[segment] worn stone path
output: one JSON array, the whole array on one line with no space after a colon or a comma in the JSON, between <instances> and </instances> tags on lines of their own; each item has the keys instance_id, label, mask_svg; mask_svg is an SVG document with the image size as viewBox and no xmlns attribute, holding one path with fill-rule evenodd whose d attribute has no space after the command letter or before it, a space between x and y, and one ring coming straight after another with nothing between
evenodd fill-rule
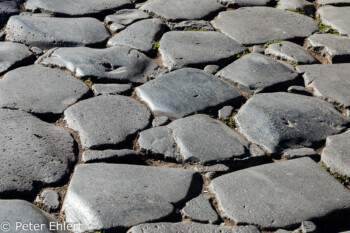
<instances>
[{"instance_id":1,"label":"worn stone path","mask_svg":"<svg viewBox=\"0 0 350 233\"><path fill-rule=\"evenodd\" d=\"M350 0L0 0L0 160L0 232L75 233L304 233L343 233L350 231Z\"/></svg>"}]
</instances>

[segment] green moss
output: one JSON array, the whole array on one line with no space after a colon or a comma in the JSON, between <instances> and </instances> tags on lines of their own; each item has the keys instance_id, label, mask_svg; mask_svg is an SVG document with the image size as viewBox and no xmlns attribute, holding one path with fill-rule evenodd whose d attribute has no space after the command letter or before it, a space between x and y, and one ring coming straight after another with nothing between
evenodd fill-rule
<instances>
[{"instance_id":1,"label":"green moss","mask_svg":"<svg viewBox=\"0 0 350 233\"><path fill-rule=\"evenodd\" d=\"M275 40L267 42L264 46L265 48L272 44L279 43L283 42L285 40Z\"/></svg>"},{"instance_id":2,"label":"green moss","mask_svg":"<svg viewBox=\"0 0 350 233\"><path fill-rule=\"evenodd\" d=\"M158 50L160 46L160 42L158 41L154 41L152 42L153 48L151 49L155 50Z\"/></svg>"},{"instance_id":3,"label":"green moss","mask_svg":"<svg viewBox=\"0 0 350 233\"><path fill-rule=\"evenodd\" d=\"M298 62L293 62L293 66L295 67L298 66Z\"/></svg>"},{"instance_id":4,"label":"green moss","mask_svg":"<svg viewBox=\"0 0 350 233\"><path fill-rule=\"evenodd\" d=\"M316 17L312 14L309 15L305 13L306 12L299 10L301 9L294 9L296 10L290 9L288 9L286 10L292 12L307 16L313 18L314 18Z\"/></svg>"},{"instance_id":5,"label":"green moss","mask_svg":"<svg viewBox=\"0 0 350 233\"><path fill-rule=\"evenodd\" d=\"M319 32L322 33L327 33L332 34L339 35L339 34L338 30L334 29L330 26L325 24L320 23L318 26Z\"/></svg>"},{"instance_id":6,"label":"green moss","mask_svg":"<svg viewBox=\"0 0 350 233\"><path fill-rule=\"evenodd\" d=\"M222 122L228 126L232 128L235 126L235 121L234 117L237 113L238 112L234 112L231 116L220 120L222 121Z\"/></svg>"},{"instance_id":7,"label":"green moss","mask_svg":"<svg viewBox=\"0 0 350 233\"><path fill-rule=\"evenodd\" d=\"M86 78L88 79L84 80L84 83L91 88L93 84L92 79L93 78Z\"/></svg>"},{"instance_id":8,"label":"green moss","mask_svg":"<svg viewBox=\"0 0 350 233\"><path fill-rule=\"evenodd\" d=\"M336 178L337 180L345 186L349 187L350 185L350 177L349 177L345 175L341 175L337 173L332 172L330 169L330 167L329 169L323 161L321 164L321 167L325 168L329 174Z\"/></svg>"},{"instance_id":9,"label":"green moss","mask_svg":"<svg viewBox=\"0 0 350 233\"><path fill-rule=\"evenodd\" d=\"M250 53L247 51L245 51L241 53L236 56L237 59L241 58L246 55Z\"/></svg>"}]
</instances>

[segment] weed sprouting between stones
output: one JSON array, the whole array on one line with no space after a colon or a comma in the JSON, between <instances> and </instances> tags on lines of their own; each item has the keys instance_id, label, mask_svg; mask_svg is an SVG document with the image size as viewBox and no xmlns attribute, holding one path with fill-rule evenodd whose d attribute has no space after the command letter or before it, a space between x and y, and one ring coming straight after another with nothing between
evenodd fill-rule
<instances>
[{"instance_id":1,"label":"weed sprouting between stones","mask_svg":"<svg viewBox=\"0 0 350 233\"><path fill-rule=\"evenodd\" d=\"M341 175L337 173L332 172L330 169L331 168L328 168L324 162L321 162L321 167L325 168L329 174L336 178L340 183L349 188L350 188L350 177L346 176L347 175Z\"/></svg>"},{"instance_id":2,"label":"weed sprouting between stones","mask_svg":"<svg viewBox=\"0 0 350 233\"><path fill-rule=\"evenodd\" d=\"M152 42L153 48L152 49L157 51L158 50L160 46L160 42L158 41L154 41Z\"/></svg>"},{"instance_id":3,"label":"weed sprouting between stones","mask_svg":"<svg viewBox=\"0 0 350 233\"><path fill-rule=\"evenodd\" d=\"M234 128L235 124L235 120L234 117L237 113L238 112L234 112L231 116L220 120L223 122L223 123L232 128Z\"/></svg>"},{"instance_id":4,"label":"weed sprouting between stones","mask_svg":"<svg viewBox=\"0 0 350 233\"><path fill-rule=\"evenodd\" d=\"M246 55L250 53L247 51L245 51L241 53L236 56L237 59L241 58Z\"/></svg>"},{"instance_id":5,"label":"weed sprouting between stones","mask_svg":"<svg viewBox=\"0 0 350 233\"><path fill-rule=\"evenodd\" d=\"M295 10L291 9L287 9L287 11L293 12L296 13L310 17L314 19L315 19L315 15L311 14L307 14L303 11L299 9L293 9Z\"/></svg>"},{"instance_id":6,"label":"weed sprouting between stones","mask_svg":"<svg viewBox=\"0 0 350 233\"><path fill-rule=\"evenodd\" d=\"M338 31L339 30L334 29L330 26L322 23L319 23L318 28L320 33L327 33L331 34L340 35Z\"/></svg>"},{"instance_id":7,"label":"weed sprouting between stones","mask_svg":"<svg viewBox=\"0 0 350 233\"><path fill-rule=\"evenodd\" d=\"M264 46L264 48L266 48L270 45L272 44L279 43L283 42L285 40L275 40L267 42Z\"/></svg>"},{"instance_id":8,"label":"weed sprouting between stones","mask_svg":"<svg viewBox=\"0 0 350 233\"><path fill-rule=\"evenodd\" d=\"M84 79L84 82L87 86L91 88L93 84L92 79L90 76L89 79L88 77L85 81Z\"/></svg>"}]
</instances>

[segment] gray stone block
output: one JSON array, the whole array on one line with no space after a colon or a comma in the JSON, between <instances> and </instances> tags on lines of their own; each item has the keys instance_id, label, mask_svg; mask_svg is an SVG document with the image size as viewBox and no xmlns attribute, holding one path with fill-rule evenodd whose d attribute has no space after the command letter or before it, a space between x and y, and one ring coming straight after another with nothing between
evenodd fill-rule
<instances>
[{"instance_id":1,"label":"gray stone block","mask_svg":"<svg viewBox=\"0 0 350 233\"><path fill-rule=\"evenodd\" d=\"M320 7L317 11L317 13L324 24L328 25L337 30L341 34L345 35L350 36L350 23L349 25L350 17L350 7L342 7L326 6L322 6L324 7Z\"/></svg>"},{"instance_id":2,"label":"gray stone block","mask_svg":"<svg viewBox=\"0 0 350 233\"><path fill-rule=\"evenodd\" d=\"M22 44L10 42L0 42L0 75L4 74L4 73L13 68L31 59L32 58L34 58L32 53L31 52L28 47Z\"/></svg>"},{"instance_id":3,"label":"gray stone block","mask_svg":"<svg viewBox=\"0 0 350 233\"><path fill-rule=\"evenodd\" d=\"M185 216L193 220L206 223L215 223L219 221L219 217L215 210L213 208L211 204L211 200L210 200L209 196L204 195L200 195L186 203L186 205L182 210Z\"/></svg>"}]
</instances>

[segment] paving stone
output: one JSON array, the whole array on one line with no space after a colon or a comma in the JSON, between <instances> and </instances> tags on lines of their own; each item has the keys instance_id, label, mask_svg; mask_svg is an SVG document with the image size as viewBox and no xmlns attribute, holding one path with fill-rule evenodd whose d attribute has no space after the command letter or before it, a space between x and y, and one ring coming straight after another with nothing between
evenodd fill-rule
<instances>
[{"instance_id":1,"label":"paving stone","mask_svg":"<svg viewBox=\"0 0 350 233\"><path fill-rule=\"evenodd\" d=\"M49 233L67 233L69 231L59 230L63 223L58 223L56 219L51 215L43 211L36 207L32 204L26 201L20 200L0 200L0 218L8 223L10 227L6 231L6 224L2 225L1 232L24 232L28 231L30 232L34 232L34 225L40 226L40 230L36 232ZM32 225L32 230L29 230L29 226L30 222ZM22 223L23 225L18 224Z\"/></svg>"},{"instance_id":2,"label":"paving stone","mask_svg":"<svg viewBox=\"0 0 350 233\"><path fill-rule=\"evenodd\" d=\"M318 4L322 6L325 5L343 6L350 5L350 0L318 0Z\"/></svg>"},{"instance_id":3,"label":"paving stone","mask_svg":"<svg viewBox=\"0 0 350 233\"><path fill-rule=\"evenodd\" d=\"M99 81L106 82L118 82L127 83L131 82L136 83L143 83L147 81L147 78L158 66L149 59L143 54L137 51L127 47L115 46L114 47L105 49L94 49L81 47L77 48L60 48L56 50L52 50L41 57L35 62L48 66L55 66L67 69L72 72L78 77L83 78L93 77Z\"/></svg>"},{"instance_id":4,"label":"paving stone","mask_svg":"<svg viewBox=\"0 0 350 233\"><path fill-rule=\"evenodd\" d=\"M264 49L259 46L253 46L252 52L254 52L264 54Z\"/></svg>"},{"instance_id":5,"label":"paving stone","mask_svg":"<svg viewBox=\"0 0 350 233\"><path fill-rule=\"evenodd\" d=\"M238 54L246 50L246 48L240 44L226 36L218 32L188 31L184 32L176 31L165 33L160 42L160 46L159 51L162 57L162 61L164 66L171 70L178 69L187 66L193 66L197 67L214 64L219 65L223 62L233 58Z\"/></svg>"},{"instance_id":6,"label":"paving stone","mask_svg":"<svg viewBox=\"0 0 350 233\"><path fill-rule=\"evenodd\" d=\"M6 27L6 32L7 34L6 39L11 41L18 42L44 49L48 49L54 47L64 47L87 46L92 46L103 43L109 36L108 32L101 22L93 18L66 18L44 17L38 17L22 15L23 16L12 16L9 20Z\"/></svg>"},{"instance_id":7,"label":"paving stone","mask_svg":"<svg viewBox=\"0 0 350 233\"><path fill-rule=\"evenodd\" d=\"M234 226L230 227L226 226L222 226L207 224L203 224L188 222L182 222L180 223L154 223L140 224L142 225L132 227L127 233L161 233L165 232L169 233L188 232L214 233L259 233L260 231L253 226Z\"/></svg>"},{"instance_id":8,"label":"paving stone","mask_svg":"<svg viewBox=\"0 0 350 233\"><path fill-rule=\"evenodd\" d=\"M295 149L287 150L282 156L283 158L288 159L294 159L303 157L307 157L314 158L319 157L317 153L311 148L298 148L300 149Z\"/></svg>"},{"instance_id":9,"label":"paving stone","mask_svg":"<svg viewBox=\"0 0 350 233\"><path fill-rule=\"evenodd\" d=\"M294 43L287 41L282 41L284 42L276 43L269 45L265 51L265 54L277 58L287 61L291 63L302 64L316 63L317 61L313 56L302 47Z\"/></svg>"},{"instance_id":10,"label":"paving stone","mask_svg":"<svg viewBox=\"0 0 350 233\"><path fill-rule=\"evenodd\" d=\"M324 99L328 101L344 107L350 107L350 97L349 93L350 83L349 75L350 69L350 64L334 64L332 65L310 65L298 66L297 69L300 72L304 73L303 75L306 87L314 88L313 94Z\"/></svg>"},{"instance_id":11,"label":"paving stone","mask_svg":"<svg viewBox=\"0 0 350 233\"><path fill-rule=\"evenodd\" d=\"M158 221L167 217L173 213L174 207L180 205L199 193L200 194L202 182L199 174L189 170L173 168L127 165L108 164L93 164L89 165L78 165L70 182L63 206L63 211L66 216L66 223L72 223L77 222L81 223L81 228L76 232L92 232L103 229L114 231L118 229L129 227L142 223L152 221Z\"/></svg>"},{"instance_id":12,"label":"paving stone","mask_svg":"<svg viewBox=\"0 0 350 233\"><path fill-rule=\"evenodd\" d=\"M305 0L279 0L276 8L278 9L289 10L298 10L308 15L314 15L315 11L315 7L312 2Z\"/></svg>"},{"instance_id":13,"label":"paving stone","mask_svg":"<svg viewBox=\"0 0 350 233\"><path fill-rule=\"evenodd\" d=\"M211 74L214 74L218 72L220 68L218 65L208 65L204 67L204 71Z\"/></svg>"},{"instance_id":14,"label":"paving stone","mask_svg":"<svg viewBox=\"0 0 350 233\"><path fill-rule=\"evenodd\" d=\"M120 31L124 29L125 29L126 26L120 24L114 23L113 23L109 25L109 29L113 32L115 33Z\"/></svg>"},{"instance_id":15,"label":"paving stone","mask_svg":"<svg viewBox=\"0 0 350 233\"><path fill-rule=\"evenodd\" d=\"M269 91L274 90L285 90L289 86L295 83L297 78L299 75L292 67L277 61L261 54L255 53L251 53L246 55L232 63L220 71L216 75L224 80L238 86L237 87L241 90L251 95L256 93Z\"/></svg>"},{"instance_id":16,"label":"paving stone","mask_svg":"<svg viewBox=\"0 0 350 233\"><path fill-rule=\"evenodd\" d=\"M312 96L312 93L308 92L310 91L308 90L304 87L300 86L292 86L290 87L289 87L287 91L290 93L298 94L303 95Z\"/></svg>"},{"instance_id":17,"label":"paving stone","mask_svg":"<svg viewBox=\"0 0 350 233\"><path fill-rule=\"evenodd\" d=\"M212 75L200 70L188 68L184 68L164 75L141 86L136 88L136 93L138 97L148 105L154 114L159 115L165 115L174 118L180 118L195 112L215 107L226 106L224 105L230 103L235 105L241 102L241 95L237 90L228 84L217 79Z\"/></svg>"},{"instance_id":18,"label":"paving stone","mask_svg":"<svg viewBox=\"0 0 350 233\"><path fill-rule=\"evenodd\" d=\"M221 172L228 172L230 168L227 166L223 164L215 164L217 165L208 166L204 166L198 165L194 167L194 170L202 173L212 172L216 173Z\"/></svg>"},{"instance_id":19,"label":"paving stone","mask_svg":"<svg viewBox=\"0 0 350 233\"><path fill-rule=\"evenodd\" d=\"M0 75L17 66L28 61L32 58L33 58L33 54L30 52L29 48L22 44L10 42L0 42Z\"/></svg>"},{"instance_id":20,"label":"paving stone","mask_svg":"<svg viewBox=\"0 0 350 233\"><path fill-rule=\"evenodd\" d=\"M92 89L96 96L97 95L119 95L130 94L132 91L132 85L130 84L94 84L93 86L92 84Z\"/></svg>"},{"instance_id":21,"label":"paving stone","mask_svg":"<svg viewBox=\"0 0 350 233\"><path fill-rule=\"evenodd\" d=\"M215 210L213 209L209 196L204 195L200 195L186 203L186 205L182 210L185 216L193 220L206 223L215 223L219 221L219 217Z\"/></svg>"},{"instance_id":22,"label":"paving stone","mask_svg":"<svg viewBox=\"0 0 350 233\"><path fill-rule=\"evenodd\" d=\"M44 53L43 50L37 47L31 47L30 50L36 55L40 56Z\"/></svg>"},{"instance_id":23,"label":"paving stone","mask_svg":"<svg viewBox=\"0 0 350 233\"><path fill-rule=\"evenodd\" d=\"M106 16L105 20L103 21L107 24L111 24L114 23L126 26L131 24L137 21L144 19L150 18L149 14L137 9L122 9L124 10L120 10L111 15Z\"/></svg>"},{"instance_id":24,"label":"paving stone","mask_svg":"<svg viewBox=\"0 0 350 233\"><path fill-rule=\"evenodd\" d=\"M51 211L55 211L59 209L60 204L59 200L60 198L59 193L53 190L46 189L41 193L41 197L43 200L43 205L49 209Z\"/></svg>"},{"instance_id":25,"label":"paving stone","mask_svg":"<svg viewBox=\"0 0 350 233\"><path fill-rule=\"evenodd\" d=\"M263 44L270 41L303 38L310 36L314 32L318 30L318 24L310 17L296 13L268 7L247 7L236 9L238 10L221 12L217 18L211 22L214 27L233 39L242 44L246 45Z\"/></svg>"},{"instance_id":26,"label":"paving stone","mask_svg":"<svg viewBox=\"0 0 350 233\"><path fill-rule=\"evenodd\" d=\"M84 151L82 155L82 159L84 163L101 162L129 162L136 161L140 159L140 155L136 152L132 150L127 149L117 150L112 150L108 149L110 150L104 150L100 151L94 150Z\"/></svg>"},{"instance_id":27,"label":"paving stone","mask_svg":"<svg viewBox=\"0 0 350 233\"><path fill-rule=\"evenodd\" d=\"M214 29L209 22L210 21L200 20L185 20L187 21L177 22L167 22L167 26L173 31L214 31Z\"/></svg>"},{"instance_id":28,"label":"paving stone","mask_svg":"<svg viewBox=\"0 0 350 233\"><path fill-rule=\"evenodd\" d=\"M115 95L113 96L99 96L82 101L68 108L64 113L64 119L66 122L68 127L78 132L83 148L93 148L109 146L118 146L126 142L127 139L148 126L150 122L151 115L147 108L137 101L128 97Z\"/></svg>"},{"instance_id":29,"label":"paving stone","mask_svg":"<svg viewBox=\"0 0 350 233\"><path fill-rule=\"evenodd\" d=\"M238 224L253 224L260 227L264 230L272 230L280 228L294 228L300 226L300 222L311 219L321 219L333 214L334 211L346 211L350 209L350 193L343 185L338 182L316 163L308 158L301 158L287 161L269 164L253 167L228 174L215 179L211 182L210 187L211 191L216 195L218 201L219 209L224 212L224 215Z\"/></svg>"},{"instance_id":30,"label":"paving stone","mask_svg":"<svg viewBox=\"0 0 350 233\"><path fill-rule=\"evenodd\" d=\"M116 34L108 41L107 46L127 46L145 53L149 54L153 52L156 52L154 48L154 42L159 40L162 35L166 29L165 24L159 19L147 19L134 23L122 31Z\"/></svg>"},{"instance_id":31,"label":"paving stone","mask_svg":"<svg viewBox=\"0 0 350 233\"><path fill-rule=\"evenodd\" d=\"M349 153L350 145L350 131L341 134L328 137L326 141L326 146L322 152L321 158L322 160L332 171L343 175L350 176L350 157L348 151Z\"/></svg>"},{"instance_id":32,"label":"paving stone","mask_svg":"<svg viewBox=\"0 0 350 233\"><path fill-rule=\"evenodd\" d=\"M7 73L0 81L0 107L5 108L20 109L31 113L43 115L50 114L57 115L62 114L65 109L89 93L89 88L84 83L72 76L62 71L41 66L42 65L30 65L32 66L21 67Z\"/></svg>"},{"instance_id":33,"label":"paving stone","mask_svg":"<svg viewBox=\"0 0 350 233\"><path fill-rule=\"evenodd\" d=\"M270 0L216 0L219 2L223 4L227 7L231 7L238 6L242 7L247 6L266 6L269 2L270 4Z\"/></svg>"},{"instance_id":34,"label":"paving stone","mask_svg":"<svg viewBox=\"0 0 350 233\"><path fill-rule=\"evenodd\" d=\"M101 0L97 1L93 0L76 0L73 2L69 0L28 0L25 4L25 10L48 12L58 16L76 16L74 17L81 16L98 16L107 12L111 12L124 7L130 7L131 5L130 1L126 0Z\"/></svg>"},{"instance_id":35,"label":"paving stone","mask_svg":"<svg viewBox=\"0 0 350 233\"><path fill-rule=\"evenodd\" d=\"M329 136L341 132L350 122L346 117L341 115L333 106L320 99L312 97L294 94L279 92L281 93L258 94L249 99L241 108L235 118L236 124L240 132L250 141L260 146L269 153L275 153L280 152L286 149L293 149L301 147L299 146L309 147L314 143L325 140Z\"/></svg>"},{"instance_id":36,"label":"paving stone","mask_svg":"<svg viewBox=\"0 0 350 233\"><path fill-rule=\"evenodd\" d=\"M315 224L313 222L309 221L303 221L302 224L302 233L314 233L316 232L316 228L317 228Z\"/></svg>"},{"instance_id":37,"label":"paving stone","mask_svg":"<svg viewBox=\"0 0 350 233\"><path fill-rule=\"evenodd\" d=\"M152 125L153 127L157 127L162 126L167 124L171 121L168 117L164 116L159 116L161 117L157 117L153 120Z\"/></svg>"},{"instance_id":38,"label":"paving stone","mask_svg":"<svg viewBox=\"0 0 350 233\"><path fill-rule=\"evenodd\" d=\"M165 19L167 21L178 21L191 20L206 19L214 17L219 11L225 8L219 3L215 1L211 0L154 0L146 3L140 9L148 12L152 15Z\"/></svg>"},{"instance_id":39,"label":"paving stone","mask_svg":"<svg viewBox=\"0 0 350 233\"><path fill-rule=\"evenodd\" d=\"M350 62L350 38L346 37L329 34L315 34L307 39L307 43L308 49L310 49L326 58L331 63L337 63Z\"/></svg>"},{"instance_id":40,"label":"paving stone","mask_svg":"<svg viewBox=\"0 0 350 233\"><path fill-rule=\"evenodd\" d=\"M223 108L219 110L218 115L219 115L219 119L224 119L229 117L233 114L234 108L231 106L227 106L223 107Z\"/></svg>"},{"instance_id":41,"label":"paving stone","mask_svg":"<svg viewBox=\"0 0 350 233\"><path fill-rule=\"evenodd\" d=\"M344 34L345 35L350 36L350 23L349 25L350 17L350 7L339 7L329 6L325 6L320 8L316 11L322 21L322 23L328 25L337 30L340 34Z\"/></svg>"},{"instance_id":42,"label":"paving stone","mask_svg":"<svg viewBox=\"0 0 350 233\"><path fill-rule=\"evenodd\" d=\"M73 150L74 141L70 133L62 128L44 122L23 111L4 109L0 109L0 195L17 194L26 194L34 190L33 183L41 183L45 185L55 184L68 175L70 166L75 160L75 156Z\"/></svg>"},{"instance_id":43,"label":"paving stone","mask_svg":"<svg viewBox=\"0 0 350 233\"><path fill-rule=\"evenodd\" d=\"M2 28L7 22L10 16L17 14L19 14L20 10L17 8L17 4L13 1L1 1L0 4L0 27Z\"/></svg>"}]
</instances>

